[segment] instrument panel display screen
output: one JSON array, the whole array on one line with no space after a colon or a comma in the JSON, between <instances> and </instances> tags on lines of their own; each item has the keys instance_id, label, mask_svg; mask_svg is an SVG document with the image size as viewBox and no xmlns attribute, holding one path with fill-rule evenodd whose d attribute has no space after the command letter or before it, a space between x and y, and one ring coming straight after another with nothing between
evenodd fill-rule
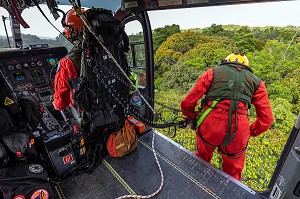
<instances>
[{"instance_id":1,"label":"instrument panel display screen","mask_svg":"<svg viewBox=\"0 0 300 199\"><path fill-rule=\"evenodd\" d=\"M34 78L33 80L35 85L41 85L46 83L45 79L43 78L45 77L37 77L39 78Z\"/></svg>"},{"instance_id":2,"label":"instrument panel display screen","mask_svg":"<svg viewBox=\"0 0 300 199\"><path fill-rule=\"evenodd\" d=\"M26 79L25 72L16 72L14 73L13 74L14 80L19 81L27 80Z\"/></svg>"},{"instance_id":3,"label":"instrument panel display screen","mask_svg":"<svg viewBox=\"0 0 300 199\"><path fill-rule=\"evenodd\" d=\"M42 69L34 69L36 70L32 70L30 71L31 75L33 78L43 76L43 72Z\"/></svg>"}]
</instances>

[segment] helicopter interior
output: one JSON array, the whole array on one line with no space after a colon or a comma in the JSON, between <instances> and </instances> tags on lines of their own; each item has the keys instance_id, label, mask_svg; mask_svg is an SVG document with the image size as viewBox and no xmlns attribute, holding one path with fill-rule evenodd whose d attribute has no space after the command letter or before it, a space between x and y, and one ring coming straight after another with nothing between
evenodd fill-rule
<instances>
[{"instance_id":1,"label":"helicopter interior","mask_svg":"<svg viewBox=\"0 0 300 199\"><path fill-rule=\"evenodd\" d=\"M144 134L139 137L139 145L137 149L127 156L118 159L108 156L104 157L101 163L91 174L85 174L66 176L69 171L75 169L82 159L78 153L80 140L73 139L74 129L70 128L69 121L75 120L72 110L68 108L63 111L55 110L52 103L54 90L53 83L59 60L69 53L67 47L50 47L46 45L32 45L27 48L0 51L0 68L3 76L16 92L28 92L37 97L43 110L42 120L44 124L39 126L41 139L38 161L20 165L27 170L33 164L40 164L45 168L47 175L50 179L55 191L54 198L116 198L126 194L133 195L147 195L155 192L155 198L267 198L275 199L286 198L300 198L300 185L299 180L288 172L287 162L296 170L300 169L299 162L299 155L295 149L300 141L299 131L300 127L300 121L296 122L274 175L270 183L269 190L263 193L250 189L245 185L200 159L195 155L149 126ZM150 10L157 10L241 3L256 2L259 1L228 1L224 0L214 1L150 1L115 0L111 1L79 1L82 7L102 7L116 11L114 16L121 20L124 25L131 21L137 20L141 22L145 44L151 44L151 27L147 13ZM131 64L145 71L145 79L139 89L148 96L154 99L154 69L152 44L143 46L145 57L145 66L141 67L133 59ZM17 48L22 43L19 28L24 25L18 15L19 11L15 10L4 0L0 0L0 7L6 8L13 17L12 23L17 24L13 33ZM20 10L45 2L55 18L58 13L52 8L61 5L70 5L67 0L57 1L15 1L16 7ZM150 108L142 111L147 120L153 120L153 115ZM160 164L155 160L153 153L157 153ZM20 180L20 178L8 178L3 181ZM280 183L282 179L283 175L286 183ZM154 147L152 138L156 135ZM132 49L139 44L132 44ZM159 171L160 165L164 173ZM152 102L148 102L153 106Z\"/></svg>"}]
</instances>

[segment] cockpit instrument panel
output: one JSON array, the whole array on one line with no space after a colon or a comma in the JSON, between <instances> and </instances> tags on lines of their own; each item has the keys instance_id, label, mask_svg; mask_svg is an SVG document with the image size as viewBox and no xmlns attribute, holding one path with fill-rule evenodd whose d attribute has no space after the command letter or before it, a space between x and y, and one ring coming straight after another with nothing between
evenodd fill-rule
<instances>
[{"instance_id":1,"label":"cockpit instrument panel","mask_svg":"<svg viewBox=\"0 0 300 199\"><path fill-rule=\"evenodd\" d=\"M46 48L14 50L0 51L0 70L16 93L24 91L30 92L38 98L39 98L40 102L44 109L43 116L42 120L43 120L45 132L50 131L54 129L63 130L59 123L56 116L60 112L55 110L52 104L53 98L53 80L57 70L57 66L60 59L66 55L69 51L64 47L54 47L52 48Z\"/></svg>"},{"instance_id":2,"label":"cockpit instrument panel","mask_svg":"<svg viewBox=\"0 0 300 199\"><path fill-rule=\"evenodd\" d=\"M50 82L51 76L56 68L58 63L59 59L66 55L67 51L66 47L56 47L54 48L37 49L27 50L12 50L8 51L0 52L0 63L1 69L13 87L18 89L25 90L29 90L42 87L48 86L53 83Z\"/></svg>"},{"instance_id":3,"label":"cockpit instrument panel","mask_svg":"<svg viewBox=\"0 0 300 199\"><path fill-rule=\"evenodd\" d=\"M42 101L48 100L53 93L53 79L57 69L57 65L59 60L67 54L68 50L64 47L52 47L54 48L49 48L21 50L16 50L0 51L0 69L3 73L5 77L11 85L15 90L28 91L32 92L38 95Z\"/></svg>"}]
</instances>

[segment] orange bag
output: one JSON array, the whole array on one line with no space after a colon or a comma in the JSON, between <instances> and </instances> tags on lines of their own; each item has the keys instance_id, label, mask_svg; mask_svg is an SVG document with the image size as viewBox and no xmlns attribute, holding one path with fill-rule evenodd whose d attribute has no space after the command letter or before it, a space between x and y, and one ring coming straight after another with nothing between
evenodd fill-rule
<instances>
[{"instance_id":1,"label":"orange bag","mask_svg":"<svg viewBox=\"0 0 300 199\"><path fill-rule=\"evenodd\" d=\"M106 146L108 151L111 156L116 157L121 157L129 153L134 150L137 146L138 142L138 138L135 131L134 127L127 121L129 120L125 120L125 124L123 128L119 131L111 134L109 138L108 139Z\"/></svg>"}]
</instances>

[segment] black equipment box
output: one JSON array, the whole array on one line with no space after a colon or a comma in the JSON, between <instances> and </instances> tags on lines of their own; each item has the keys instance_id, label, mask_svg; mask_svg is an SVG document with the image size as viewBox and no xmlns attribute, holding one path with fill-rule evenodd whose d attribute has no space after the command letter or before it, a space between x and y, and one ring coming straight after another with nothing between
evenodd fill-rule
<instances>
[{"instance_id":1,"label":"black equipment box","mask_svg":"<svg viewBox=\"0 0 300 199\"><path fill-rule=\"evenodd\" d=\"M58 176L61 177L69 170L74 167L77 163L72 144L71 141L72 130L61 131L55 130L51 130L53 131L48 132L43 135L46 149L52 164Z\"/></svg>"}]
</instances>

